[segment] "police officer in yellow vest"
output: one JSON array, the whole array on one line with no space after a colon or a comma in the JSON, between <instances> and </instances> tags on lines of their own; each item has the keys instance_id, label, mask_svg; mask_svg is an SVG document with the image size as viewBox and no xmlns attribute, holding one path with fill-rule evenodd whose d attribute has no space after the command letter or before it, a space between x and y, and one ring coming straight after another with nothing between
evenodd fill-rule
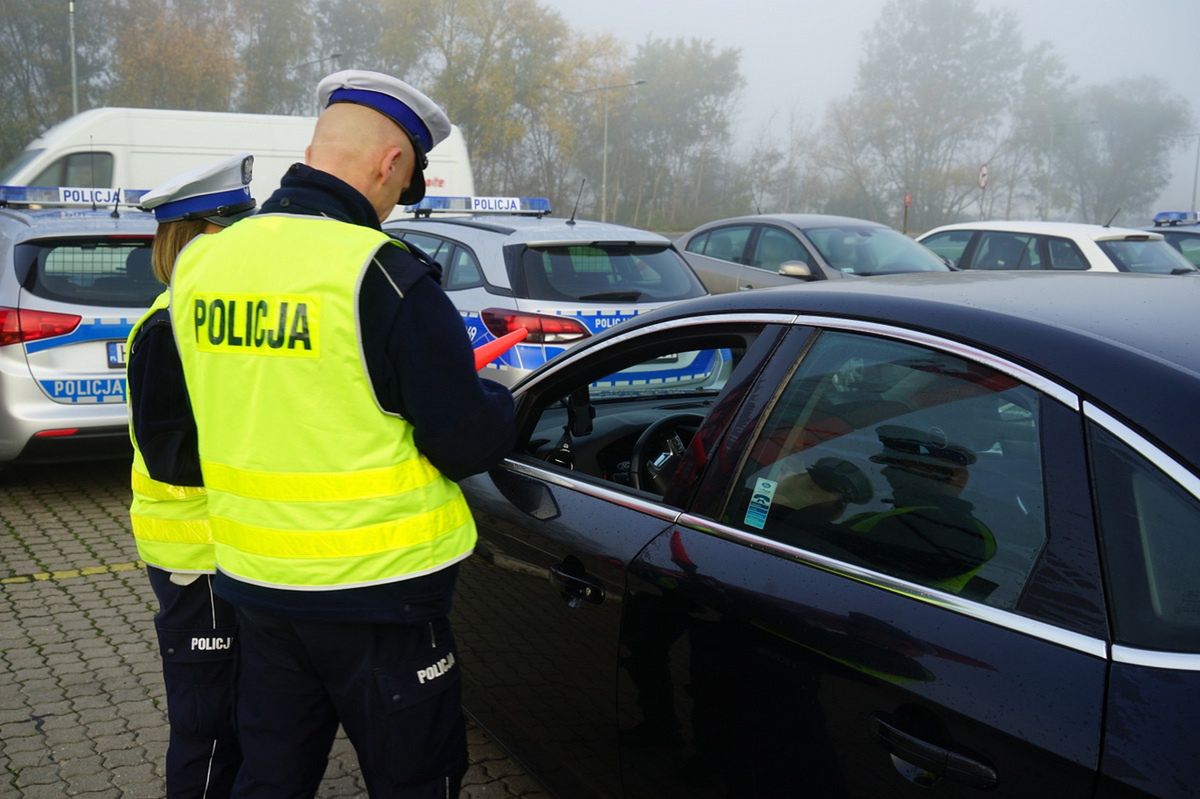
<instances>
[{"instance_id":1,"label":"police officer in yellow vest","mask_svg":"<svg viewBox=\"0 0 1200 799\"><path fill-rule=\"evenodd\" d=\"M245 759L233 791L239 797L312 796L318 788L339 722L354 746L372 797L443 797L456 795L467 763L458 659L448 617L458 566L476 543L473 520L455 480L494 466L510 451L515 437L512 398L506 387L478 377L461 318L438 284L439 270L424 254L391 239L379 227L395 206L421 200L428 152L451 132L447 116L429 98L400 80L374 72L345 71L326 77L317 89L323 109L303 164L294 164L259 213L220 236L198 241L180 256L172 282L171 318L198 435L198 452L216 548L215 591L237 607L240 635L238 729Z\"/></svg>"},{"instance_id":2,"label":"police officer in yellow vest","mask_svg":"<svg viewBox=\"0 0 1200 799\"><path fill-rule=\"evenodd\" d=\"M134 326L128 339L128 382L133 446L131 523L140 558L147 564L148 575L160 607L155 619L162 659L170 733L166 762L167 797L228 797L242 758L235 731L236 621L233 607L212 593L215 553L208 520L207 501L194 455L189 470L177 470L175 485L151 478L143 449L153 461L178 454L177 432L134 423L148 403L162 402L159 375L146 367L163 353L173 354L175 349L168 313L168 293L164 291ZM241 154L178 176L144 194L141 207L154 212L158 224L151 255L153 272L165 284L169 283L177 254L198 235L216 233L253 212L255 202L249 192L253 156ZM177 355L161 386L178 385L179 368ZM176 400L186 404L186 396L177 388Z\"/></svg>"}]
</instances>

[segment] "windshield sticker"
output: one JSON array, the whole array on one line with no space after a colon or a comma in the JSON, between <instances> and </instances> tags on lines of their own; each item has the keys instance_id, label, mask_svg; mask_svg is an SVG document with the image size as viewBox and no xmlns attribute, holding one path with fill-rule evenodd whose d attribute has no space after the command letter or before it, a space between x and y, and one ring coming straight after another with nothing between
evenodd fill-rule
<instances>
[{"instance_id":1,"label":"windshield sticker","mask_svg":"<svg viewBox=\"0 0 1200 799\"><path fill-rule=\"evenodd\" d=\"M744 521L746 525L760 530L764 528L768 514L772 504L777 485L776 481L763 478L758 478L745 515Z\"/></svg>"}]
</instances>

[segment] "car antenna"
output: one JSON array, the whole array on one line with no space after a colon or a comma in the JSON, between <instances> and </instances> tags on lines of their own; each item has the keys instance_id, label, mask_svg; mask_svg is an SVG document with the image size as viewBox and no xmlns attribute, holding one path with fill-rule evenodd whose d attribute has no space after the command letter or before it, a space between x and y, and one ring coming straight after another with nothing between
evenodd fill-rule
<instances>
[{"instance_id":1,"label":"car antenna","mask_svg":"<svg viewBox=\"0 0 1200 799\"><path fill-rule=\"evenodd\" d=\"M114 199L113 208L111 215L112 218L120 218L119 209L120 201L122 194L122 190L117 187ZM93 204L94 202L94 193L93 195Z\"/></svg>"},{"instance_id":2,"label":"car antenna","mask_svg":"<svg viewBox=\"0 0 1200 799\"><path fill-rule=\"evenodd\" d=\"M94 137L89 133L89 149L88 153L90 182L96 184L95 176L94 159L95 152L94 147ZM95 193L93 190L92 195L92 211L97 211L97 206L95 198ZM116 215L114 207L114 216Z\"/></svg>"},{"instance_id":3,"label":"car antenna","mask_svg":"<svg viewBox=\"0 0 1200 799\"><path fill-rule=\"evenodd\" d=\"M581 178L581 184L577 196L576 202L571 215L566 224L573 227L576 224L575 219L583 189L586 182L586 177Z\"/></svg>"},{"instance_id":4,"label":"car antenna","mask_svg":"<svg viewBox=\"0 0 1200 799\"><path fill-rule=\"evenodd\" d=\"M1110 226L1117 216L1121 211L1121 207L1118 207L1103 226L1106 228Z\"/></svg>"}]
</instances>

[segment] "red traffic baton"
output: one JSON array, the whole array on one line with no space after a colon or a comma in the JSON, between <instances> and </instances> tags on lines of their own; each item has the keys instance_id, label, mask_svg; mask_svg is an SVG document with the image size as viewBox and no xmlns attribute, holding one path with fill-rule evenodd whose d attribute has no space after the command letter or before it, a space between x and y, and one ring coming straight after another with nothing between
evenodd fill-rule
<instances>
[{"instance_id":1,"label":"red traffic baton","mask_svg":"<svg viewBox=\"0 0 1200 799\"><path fill-rule=\"evenodd\" d=\"M528 336L528 329L521 327L490 342L485 343L474 349L475 367L477 371L509 350Z\"/></svg>"}]
</instances>

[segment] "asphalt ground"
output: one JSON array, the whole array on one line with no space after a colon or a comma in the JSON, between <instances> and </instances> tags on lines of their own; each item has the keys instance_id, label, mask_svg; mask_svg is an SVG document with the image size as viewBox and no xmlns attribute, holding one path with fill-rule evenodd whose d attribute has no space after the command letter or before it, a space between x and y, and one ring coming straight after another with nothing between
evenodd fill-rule
<instances>
[{"instance_id":1,"label":"asphalt ground","mask_svg":"<svg viewBox=\"0 0 1200 799\"><path fill-rule=\"evenodd\" d=\"M133 545L127 513L130 500L128 460L65 465L10 467L0 473L0 796L21 799L68 796L161 798L164 794L163 763L168 734L161 671L152 619L156 602ZM476 726L469 725L469 767L461 796L473 799L549 798L531 778ZM318 797L366 797L366 793L351 746L339 732Z\"/></svg>"}]
</instances>

